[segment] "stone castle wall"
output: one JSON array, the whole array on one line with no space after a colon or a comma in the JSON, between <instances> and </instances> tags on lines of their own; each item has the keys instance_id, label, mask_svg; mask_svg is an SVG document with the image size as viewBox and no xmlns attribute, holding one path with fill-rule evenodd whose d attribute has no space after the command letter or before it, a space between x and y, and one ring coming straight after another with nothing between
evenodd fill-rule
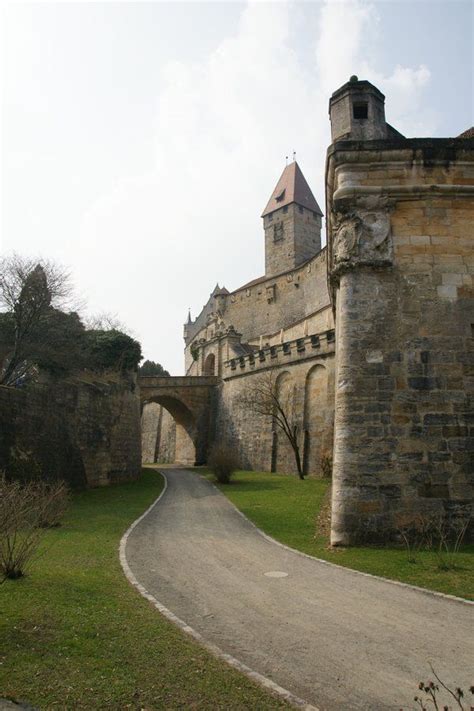
<instances>
[{"instance_id":1,"label":"stone castle wall","mask_svg":"<svg viewBox=\"0 0 474 711\"><path fill-rule=\"evenodd\" d=\"M346 544L393 535L404 525L416 524L420 516L454 516L472 506L474 490L474 207L470 185L474 185L473 150L466 141L406 141L389 144L335 144L330 160L332 218L330 235L331 269L337 306L336 317L337 361L332 543Z\"/></svg>"},{"instance_id":2,"label":"stone castle wall","mask_svg":"<svg viewBox=\"0 0 474 711\"><path fill-rule=\"evenodd\" d=\"M330 351L325 357L313 358L291 363L271 366L284 400L286 392L289 397L289 402L294 408L299 434L299 447L306 474L321 475L321 454L331 454L333 433L334 353ZM271 417L259 416L249 412L242 404L242 396L251 391L258 379L265 376L266 370L262 369L226 378L219 393L216 428L216 440L228 442L237 451L243 468L286 473L296 473L296 465L292 450L285 435L273 426Z\"/></svg>"},{"instance_id":3,"label":"stone castle wall","mask_svg":"<svg viewBox=\"0 0 474 711\"><path fill-rule=\"evenodd\" d=\"M43 476L64 479L73 487L106 485L114 481L132 479L139 476L141 465L140 416L140 404L133 377L114 381L95 379L92 383L78 380L19 389L0 386L0 470L12 471L20 466L22 461L32 461Z\"/></svg>"},{"instance_id":4,"label":"stone castle wall","mask_svg":"<svg viewBox=\"0 0 474 711\"><path fill-rule=\"evenodd\" d=\"M211 299L195 322L187 326L185 361L186 372L191 375L202 375L202 370L191 354L191 344L200 340L211 341L215 335L216 329L215 323L208 324L208 316L218 310L224 323L233 326L245 342L258 344L261 335L270 344L279 341L281 329L285 340L305 335L305 328L310 333L317 333L333 327L332 311L329 307L329 298L327 286L326 248L317 255L301 267L271 278L264 278L241 288L223 298Z\"/></svg>"}]
</instances>

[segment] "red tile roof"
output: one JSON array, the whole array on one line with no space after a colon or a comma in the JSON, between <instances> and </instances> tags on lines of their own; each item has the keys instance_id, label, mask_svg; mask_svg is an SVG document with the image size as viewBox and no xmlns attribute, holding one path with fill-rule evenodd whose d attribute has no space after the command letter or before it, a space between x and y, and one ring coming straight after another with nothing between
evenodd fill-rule
<instances>
[{"instance_id":1,"label":"red tile roof","mask_svg":"<svg viewBox=\"0 0 474 711\"><path fill-rule=\"evenodd\" d=\"M262 214L262 217L284 206L295 203L322 215L322 212L303 174L296 161L285 167L285 168L265 209Z\"/></svg>"},{"instance_id":2,"label":"red tile roof","mask_svg":"<svg viewBox=\"0 0 474 711\"><path fill-rule=\"evenodd\" d=\"M474 126L466 130L458 136L456 137L459 138L474 138Z\"/></svg>"}]
</instances>

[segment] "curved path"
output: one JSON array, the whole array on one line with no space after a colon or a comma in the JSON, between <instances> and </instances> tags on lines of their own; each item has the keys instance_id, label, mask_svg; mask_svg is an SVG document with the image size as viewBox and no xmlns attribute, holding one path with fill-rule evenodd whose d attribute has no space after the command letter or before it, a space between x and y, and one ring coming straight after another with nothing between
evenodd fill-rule
<instances>
[{"instance_id":1,"label":"curved path","mask_svg":"<svg viewBox=\"0 0 474 711\"><path fill-rule=\"evenodd\" d=\"M466 603L405 587L303 556L266 539L216 488L193 472L167 468L168 488L156 506L137 524L128 537L125 551L128 564L135 577L157 600L214 645L321 710L369 709L374 710L413 708L418 680L430 678L429 661L445 683L469 687L474 653L472 640L474 607ZM285 572L286 577L271 577L266 573Z\"/></svg>"}]
</instances>

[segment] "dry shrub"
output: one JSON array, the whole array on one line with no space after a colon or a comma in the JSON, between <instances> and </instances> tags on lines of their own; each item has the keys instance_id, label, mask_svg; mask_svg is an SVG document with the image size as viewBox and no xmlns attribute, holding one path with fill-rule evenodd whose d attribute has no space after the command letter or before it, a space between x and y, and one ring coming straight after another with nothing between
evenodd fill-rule
<instances>
[{"instance_id":1,"label":"dry shrub","mask_svg":"<svg viewBox=\"0 0 474 711\"><path fill-rule=\"evenodd\" d=\"M437 558L438 568L442 570L456 569L456 558L472 520L471 511L459 510L456 515L449 517L439 513L418 513L409 523L398 527L398 532L406 548L408 561L413 563L417 562L417 555L421 550L434 551Z\"/></svg>"},{"instance_id":2,"label":"dry shrub","mask_svg":"<svg viewBox=\"0 0 474 711\"><path fill-rule=\"evenodd\" d=\"M224 484L230 483L232 474L239 468L239 461L234 449L226 443L214 444L208 458L208 465L211 470L212 471L217 482Z\"/></svg>"},{"instance_id":3,"label":"dry shrub","mask_svg":"<svg viewBox=\"0 0 474 711\"><path fill-rule=\"evenodd\" d=\"M49 484L43 481L34 480L24 483L17 481L8 481L3 473L0 477L0 574L5 578L16 579L23 576L35 553L45 528L57 525L66 508L68 499L67 490L63 483L55 483Z\"/></svg>"},{"instance_id":4,"label":"dry shrub","mask_svg":"<svg viewBox=\"0 0 474 711\"><path fill-rule=\"evenodd\" d=\"M34 483L38 486L39 500L43 506L39 515L39 526L42 528L53 528L59 526L69 502L69 492L66 484L62 481L49 482L39 481Z\"/></svg>"},{"instance_id":5,"label":"dry shrub","mask_svg":"<svg viewBox=\"0 0 474 711\"><path fill-rule=\"evenodd\" d=\"M324 478L332 478L333 462L332 456L330 452L322 452L320 460L320 466L322 474Z\"/></svg>"}]
</instances>

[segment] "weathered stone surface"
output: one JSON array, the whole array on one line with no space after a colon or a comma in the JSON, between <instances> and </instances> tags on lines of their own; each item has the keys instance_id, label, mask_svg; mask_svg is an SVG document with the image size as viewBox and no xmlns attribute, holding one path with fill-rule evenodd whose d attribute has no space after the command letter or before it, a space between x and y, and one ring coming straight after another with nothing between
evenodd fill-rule
<instances>
[{"instance_id":1,"label":"weathered stone surface","mask_svg":"<svg viewBox=\"0 0 474 711\"><path fill-rule=\"evenodd\" d=\"M474 203L466 193L474 181L474 146L459 145L457 152L450 143L450 161L446 163L447 145L430 143L430 163L422 159L423 147L420 141L404 141L404 150L377 142L335 144L330 150L328 171L332 178L329 190L329 204L335 208L329 235L329 265L336 303L337 371L335 402L334 474L332 537L333 544L351 544L366 540L380 540L397 534L397 528L422 515L452 516L472 509L474 486L474 460L470 440L474 395L472 372L474 304L472 276L474 237ZM367 255L362 247L368 199L386 202L389 208L377 222L375 238Z\"/></svg>"},{"instance_id":2,"label":"weathered stone surface","mask_svg":"<svg viewBox=\"0 0 474 711\"><path fill-rule=\"evenodd\" d=\"M134 478L139 475L141 464L140 418L140 405L134 377L126 379L85 381L77 380L21 389L0 387L0 470L11 468L14 459L25 457L37 463L43 475L66 480L73 487L104 485L114 481Z\"/></svg>"}]
</instances>

